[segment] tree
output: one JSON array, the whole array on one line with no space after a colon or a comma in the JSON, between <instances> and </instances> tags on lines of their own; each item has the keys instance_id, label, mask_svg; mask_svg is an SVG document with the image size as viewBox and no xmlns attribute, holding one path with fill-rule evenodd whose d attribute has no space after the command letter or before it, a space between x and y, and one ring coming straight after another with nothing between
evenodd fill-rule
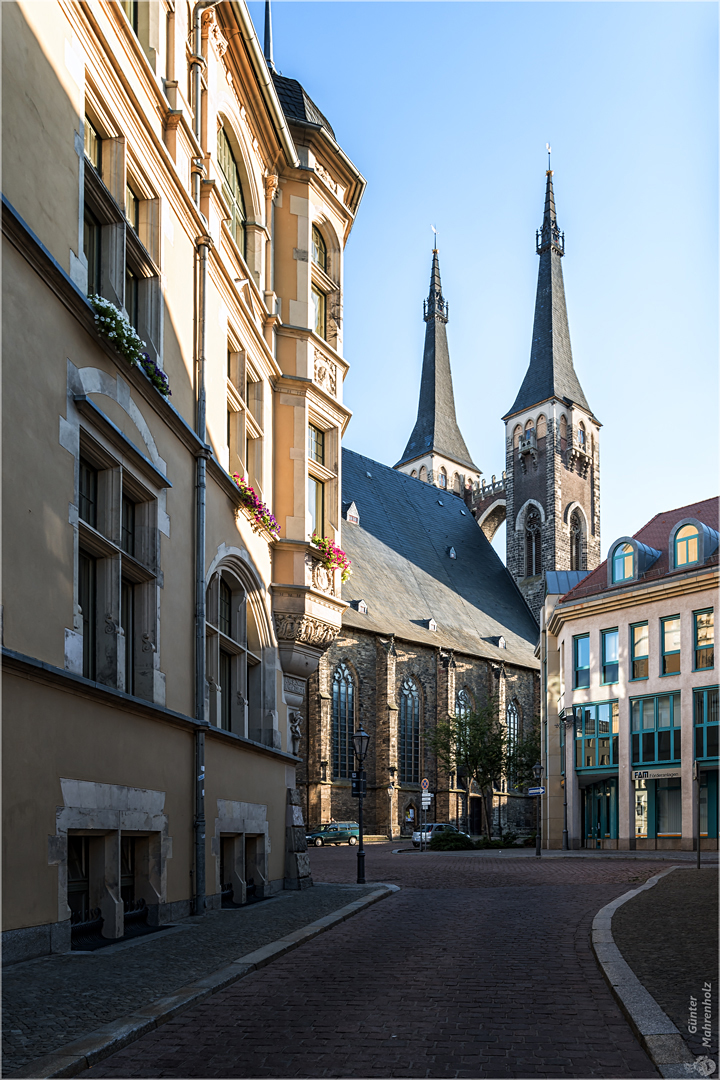
<instances>
[{"instance_id":1,"label":"tree","mask_svg":"<svg viewBox=\"0 0 720 1080\"><path fill-rule=\"evenodd\" d=\"M507 732L498 715L498 703L496 698L489 698L485 704L470 712L461 712L442 721L427 733L427 742L446 772L456 772L465 785L468 808L470 795L474 782L480 790L485 808L485 830L489 840L491 833L493 786L497 786L506 769Z\"/></svg>"},{"instance_id":2,"label":"tree","mask_svg":"<svg viewBox=\"0 0 720 1080\"><path fill-rule=\"evenodd\" d=\"M529 787L536 783L533 771L533 766L540 761L541 748L539 723L536 721L531 728L518 737L511 746L507 747L507 768L508 776L512 777L514 788L519 789Z\"/></svg>"}]
</instances>

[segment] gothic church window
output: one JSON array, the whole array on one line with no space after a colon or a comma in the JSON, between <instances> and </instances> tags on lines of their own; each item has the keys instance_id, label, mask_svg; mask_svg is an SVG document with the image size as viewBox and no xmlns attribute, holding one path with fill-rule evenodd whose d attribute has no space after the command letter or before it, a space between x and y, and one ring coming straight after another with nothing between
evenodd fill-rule
<instances>
[{"instance_id":1,"label":"gothic church window","mask_svg":"<svg viewBox=\"0 0 720 1080\"><path fill-rule=\"evenodd\" d=\"M353 769L353 746L352 737L355 726L355 686L352 674L344 662L340 662L334 671L332 689L332 754L333 778L348 778Z\"/></svg>"},{"instance_id":2,"label":"gothic church window","mask_svg":"<svg viewBox=\"0 0 720 1080\"><path fill-rule=\"evenodd\" d=\"M447 474L445 469L442 466L439 471L438 477L438 481L440 488L447 489Z\"/></svg>"},{"instance_id":3,"label":"gothic church window","mask_svg":"<svg viewBox=\"0 0 720 1080\"><path fill-rule=\"evenodd\" d=\"M516 450L519 447L520 439L522 433L522 429L520 425L517 425L514 430L513 435L513 446Z\"/></svg>"},{"instance_id":4,"label":"gothic church window","mask_svg":"<svg viewBox=\"0 0 720 1080\"><path fill-rule=\"evenodd\" d=\"M582 449L586 449L587 443L586 431L584 425L581 421L578 426L578 444Z\"/></svg>"},{"instance_id":5,"label":"gothic church window","mask_svg":"<svg viewBox=\"0 0 720 1080\"><path fill-rule=\"evenodd\" d=\"M517 782L517 770L513 758L516 753L520 731L520 714L517 702L514 700L508 704L506 711L507 743L507 751L509 764L507 781L508 780L508 789L514 789Z\"/></svg>"},{"instance_id":6,"label":"gothic church window","mask_svg":"<svg viewBox=\"0 0 720 1080\"><path fill-rule=\"evenodd\" d=\"M243 256L246 256L245 241L245 229L246 213L239 170L229 140L225 131L221 129L218 134L218 144L217 148L218 160L223 179L222 191L231 212L230 231Z\"/></svg>"},{"instance_id":7,"label":"gothic church window","mask_svg":"<svg viewBox=\"0 0 720 1080\"><path fill-rule=\"evenodd\" d=\"M545 415L541 415L538 419L537 423L536 432L538 440L541 438L545 438L547 434L547 423Z\"/></svg>"},{"instance_id":8,"label":"gothic church window","mask_svg":"<svg viewBox=\"0 0 720 1080\"><path fill-rule=\"evenodd\" d=\"M470 716L473 710L473 702L470 694L467 689L463 688L457 692L456 698L455 711L456 717L463 720Z\"/></svg>"},{"instance_id":9,"label":"gothic church window","mask_svg":"<svg viewBox=\"0 0 720 1080\"><path fill-rule=\"evenodd\" d=\"M570 519L570 570L580 570L585 569L584 562L582 521L578 511L574 510Z\"/></svg>"},{"instance_id":10,"label":"gothic church window","mask_svg":"<svg viewBox=\"0 0 720 1080\"><path fill-rule=\"evenodd\" d=\"M412 678L405 678L401 684L399 718L399 760L400 782L418 783L420 778L420 698L418 686Z\"/></svg>"},{"instance_id":11,"label":"gothic church window","mask_svg":"<svg viewBox=\"0 0 720 1080\"><path fill-rule=\"evenodd\" d=\"M525 524L525 571L527 577L539 575L542 569L542 539L540 515L536 509L530 509L527 514Z\"/></svg>"},{"instance_id":12,"label":"gothic church window","mask_svg":"<svg viewBox=\"0 0 720 1080\"><path fill-rule=\"evenodd\" d=\"M427 468L423 465L420 469L419 479L424 482L427 482Z\"/></svg>"},{"instance_id":13,"label":"gothic church window","mask_svg":"<svg viewBox=\"0 0 720 1080\"><path fill-rule=\"evenodd\" d=\"M565 415L561 415L559 422L559 431L561 446L561 450L567 450L567 420Z\"/></svg>"}]
</instances>

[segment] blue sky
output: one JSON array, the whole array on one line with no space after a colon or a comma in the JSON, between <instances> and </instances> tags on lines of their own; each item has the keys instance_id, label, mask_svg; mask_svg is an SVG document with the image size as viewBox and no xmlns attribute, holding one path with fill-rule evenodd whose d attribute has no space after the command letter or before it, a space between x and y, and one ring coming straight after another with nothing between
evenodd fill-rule
<instances>
[{"instance_id":1,"label":"blue sky","mask_svg":"<svg viewBox=\"0 0 720 1080\"><path fill-rule=\"evenodd\" d=\"M273 2L275 63L282 74L299 79L333 126L338 140L369 182L346 252L344 352L352 367L345 385L346 401L354 413L344 444L392 466L402 452L415 420L424 334L421 303L428 290L433 222L438 228L443 289L450 305L449 337L458 419L472 456L487 478L504 468L504 426L499 419L511 406L528 364L538 261L533 245L543 206L547 141L551 142L558 221L566 235L565 284L575 365L586 396L601 423L602 552L618 536L633 533L656 513L717 494L717 314L718 8L713 2L346 2ZM249 3L261 41L264 3Z\"/></svg>"}]
</instances>

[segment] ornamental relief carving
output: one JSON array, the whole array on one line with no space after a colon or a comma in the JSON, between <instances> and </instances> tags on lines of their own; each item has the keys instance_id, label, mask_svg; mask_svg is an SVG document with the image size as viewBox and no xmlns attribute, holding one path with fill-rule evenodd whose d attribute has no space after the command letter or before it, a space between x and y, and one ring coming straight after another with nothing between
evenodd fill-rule
<instances>
[{"instance_id":1,"label":"ornamental relief carving","mask_svg":"<svg viewBox=\"0 0 720 1080\"><path fill-rule=\"evenodd\" d=\"M330 189L336 194L338 193L338 186L333 179L331 175L326 168L316 161L315 166L315 170L317 174Z\"/></svg>"},{"instance_id":2,"label":"ornamental relief carving","mask_svg":"<svg viewBox=\"0 0 720 1080\"><path fill-rule=\"evenodd\" d=\"M274 617L277 636L279 640L290 640L317 647L326 648L333 642L340 632L340 626L333 626L307 615L275 613Z\"/></svg>"},{"instance_id":3,"label":"ornamental relief carving","mask_svg":"<svg viewBox=\"0 0 720 1080\"><path fill-rule=\"evenodd\" d=\"M222 34L218 25L214 11L211 9L202 14L202 21L205 32L204 36L208 36L213 42L220 58L227 51L228 45L227 41Z\"/></svg>"},{"instance_id":4,"label":"ornamental relief carving","mask_svg":"<svg viewBox=\"0 0 720 1080\"><path fill-rule=\"evenodd\" d=\"M336 396L337 390L337 369L335 364L327 358L317 349L315 349L314 380L317 385L333 396Z\"/></svg>"},{"instance_id":5,"label":"ornamental relief carving","mask_svg":"<svg viewBox=\"0 0 720 1080\"><path fill-rule=\"evenodd\" d=\"M335 571L326 567L320 560L312 558L311 554L306 554L305 558L306 576L306 584L308 584L318 591L334 596L336 595L335 578Z\"/></svg>"}]
</instances>

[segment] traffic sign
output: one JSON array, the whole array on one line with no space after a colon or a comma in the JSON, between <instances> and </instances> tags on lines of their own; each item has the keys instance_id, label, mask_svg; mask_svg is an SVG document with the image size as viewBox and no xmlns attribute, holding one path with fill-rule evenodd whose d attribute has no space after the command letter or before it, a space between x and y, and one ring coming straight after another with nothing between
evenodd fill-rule
<instances>
[{"instance_id":1,"label":"traffic sign","mask_svg":"<svg viewBox=\"0 0 720 1080\"><path fill-rule=\"evenodd\" d=\"M533 796L537 796L545 794L546 789L542 786L538 787L528 788L528 795Z\"/></svg>"},{"instance_id":2,"label":"traffic sign","mask_svg":"<svg viewBox=\"0 0 720 1080\"><path fill-rule=\"evenodd\" d=\"M423 791L427 791L429 788L429 781L427 778L423 778L421 782L421 786L423 790Z\"/></svg>"}]
</instances>

